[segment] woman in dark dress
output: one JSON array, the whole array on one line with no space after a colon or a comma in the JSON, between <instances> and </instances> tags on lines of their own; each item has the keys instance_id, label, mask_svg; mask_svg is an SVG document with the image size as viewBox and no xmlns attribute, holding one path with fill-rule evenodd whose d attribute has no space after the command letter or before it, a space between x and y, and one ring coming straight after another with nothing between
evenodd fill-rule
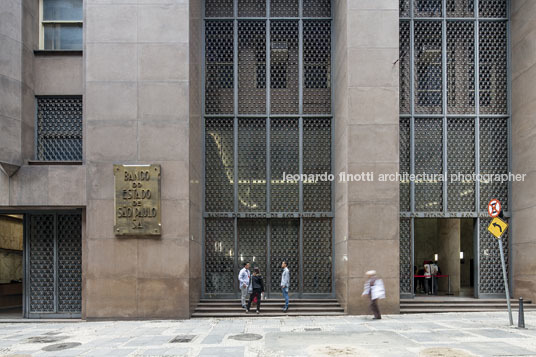
<instances>
[{"instance_id":1,"label":"woman in dark dress","mask_svg":"<svg viewBox=\"0 0 536 357\"><path fill-rule=\"evenodd\" d=\"M256 312L258 314L260 313L261 295L264 291L264 287L263 278L258 267L255 267L251 282L252 286L252 293L250 294L250 298L247 305L246 313L250 313L249 312L251 305L255 298L257 299Z\"/></svg>"}]
</instances>

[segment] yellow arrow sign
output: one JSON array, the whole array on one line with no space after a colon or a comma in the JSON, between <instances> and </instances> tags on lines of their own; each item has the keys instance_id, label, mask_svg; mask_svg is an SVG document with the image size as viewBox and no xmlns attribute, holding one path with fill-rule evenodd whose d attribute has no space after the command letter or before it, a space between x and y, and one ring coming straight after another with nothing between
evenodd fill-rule
<instances>
[{"instance_id":1,"label":"yellow arrow sign","mask_svg":"<svg viewBox=\"0 0 536 357\"><path fill-rule=\"evenodd\" d=\"M504 221L497 217L495 217L491 222L489 226L488 227L488 231L493 234L496 238L500 238L508 228L508 224Z\"/></svg>"}]
</instances>

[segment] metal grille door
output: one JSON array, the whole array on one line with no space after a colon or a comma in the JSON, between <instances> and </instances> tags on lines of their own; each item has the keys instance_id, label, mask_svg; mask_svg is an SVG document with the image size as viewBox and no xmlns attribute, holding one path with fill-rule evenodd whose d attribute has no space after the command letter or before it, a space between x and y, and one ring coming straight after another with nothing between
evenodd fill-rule
<instances>
[{"instance_id":1,"label":"metal grille door","mask_svg":"<svg viewBox=\"0 0 536 357\"><path fill-rule=\"evenodd\" d=\"M331 9L331 0L205 0L204 109L204 270L203 293L207 296L232 297L238 294L237 274L246 260L258 267L267 280L267 293L280 294L281 261L288 261L291 274L291 293L302 297L308 294L333 296L332 231L333 205L332 182L317 180L295 180L287 176L301 175L332 174L332 161Z\"/></svg>"},{"instance_id":2,"label":"metal grille door","mask_svg":"<svg viewBox=\"0 0 536 357\"><path fill-rule=\"evenodd\" d=\"M415 218L426 217L444 218L455 217L475 218L480 226L475 229L478 250L477 263L480 274L478 294L499 294L505 292L496 281L494 266L500 266L499 255L491 254L488 240L486 207L490 199L497 198L501 201L506 218L511 216L509 201L509 182L490 179L489 174L498 175L507 174L511 165L509 158L510 105L509 94L509 12L507 0L400 0L400 59L400 172L427 176L401 181L400 186L401 292L410 294L407 276L413 276L404 254L413 254L407 245L414 233L407 227L413 227Z\"/></svg>"},{"instance_id":3,"label":"metal grille door","mask_svg":"<svg viewBox=\"0 0 536 357\"><path fill-rule=\"evenodd\" d=\"M81 257L82 253L81 244L82 227L81 222L81 213L47 213L45 214L27 214L26 264L26 301L25 316L30 318L51 317L81 317L81 292L82 276Z\"/></svg>"}]
</instances>

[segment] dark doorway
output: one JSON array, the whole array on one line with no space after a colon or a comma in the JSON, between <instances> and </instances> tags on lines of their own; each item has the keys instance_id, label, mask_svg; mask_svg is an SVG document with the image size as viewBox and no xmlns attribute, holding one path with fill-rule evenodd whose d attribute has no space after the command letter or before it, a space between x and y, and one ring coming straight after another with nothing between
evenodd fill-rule
<instances>
[{"instance_id":1,"label":"dark doorway","mask_svg":"<svg viewBox=\"0 0 536 357\"><path fill-rule=\"evenodd\" d=\"M22 318L23 310L23 216L15 214L1 214L0 217L0 319Z\"/></svg>"},{"instance_id":2,"label":"dark doorway","mask_svg":"<svg viewBox=\"0 0 536 357\"><path fill-rule=\"evenodd\" d=\"M414 294L421 295L432 292L432 295L446 295L474 297L474 234L475 220L470 218L450 218L446 219L430 218L415 219L415 239ZM425 264L435 264L438 269L436 276L428 279L422 277L425 273Z\"/></svg>"}]
</instances>

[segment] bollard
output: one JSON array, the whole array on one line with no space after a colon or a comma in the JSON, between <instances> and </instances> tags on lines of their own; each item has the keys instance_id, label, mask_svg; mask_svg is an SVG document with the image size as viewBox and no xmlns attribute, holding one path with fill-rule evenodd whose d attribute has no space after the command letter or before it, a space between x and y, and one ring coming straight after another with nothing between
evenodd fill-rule
<instances>
[{"instance_id":1,"label":"bollard","mask_svg":"<svg viewBox=\"0 0 536 357\"><path fill-rule=\"evenodd\" d=\"M519 299L519 304L518 323L518 328L525 328L524 315L523 303L523 299L521 296Z\"/></svg>"}]
</instances>

